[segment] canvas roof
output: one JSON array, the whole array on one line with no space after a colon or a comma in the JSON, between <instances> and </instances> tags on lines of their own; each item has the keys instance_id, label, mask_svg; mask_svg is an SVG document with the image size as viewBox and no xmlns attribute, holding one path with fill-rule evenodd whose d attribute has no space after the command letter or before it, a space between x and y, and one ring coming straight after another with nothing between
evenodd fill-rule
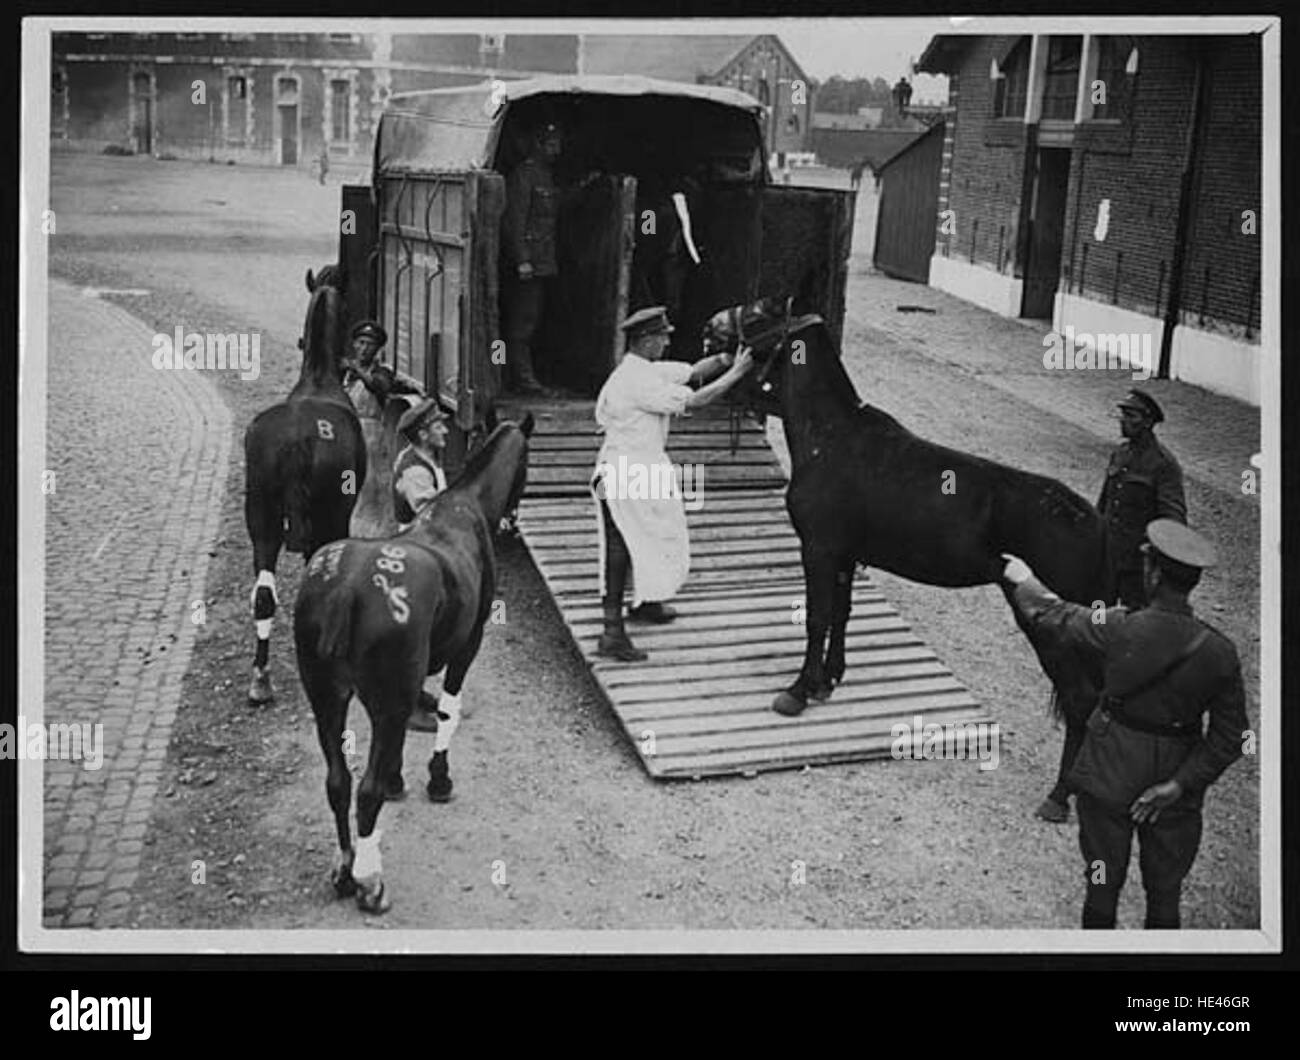
<instances>
[{"instance_id":1,"label":"canvas roof","mask_svg":"<svg viewBox=\"0 0 1300 1060\"><path fill-rule=\"evenodd\" d=\"M582 76L560 75L508 81L486 81L474 86L437 89L393 95L381 118L374 152L377 171L396 169L437 171L490 167L495 152L502 118L511 103L537 96L568 93L620 96L660 96L696 99L760 114L762 107L753 97L733 89L716 86L685 84L638 76Z\"/></svg>"}]
</instances>

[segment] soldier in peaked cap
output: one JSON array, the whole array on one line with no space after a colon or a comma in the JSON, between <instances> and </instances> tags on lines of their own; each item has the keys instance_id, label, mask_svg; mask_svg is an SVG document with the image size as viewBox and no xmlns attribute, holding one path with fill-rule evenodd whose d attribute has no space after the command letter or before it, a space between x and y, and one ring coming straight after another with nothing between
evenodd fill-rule
<instances>
[{"instance_id":1,"label":"soldier in peaked cap","mask_svg":"<svg viewBox=\"0 0 1300 1060\"><path fill-rule=\"evenodd\" d=\"M1133 389L1118 404L1124 441L1112 453L1097 507L1108 525L1114 598L1132 609L1147 603L1143 591L1141 547L1146 525L1156 518L1186 523L1187 509L1181 467L1170 451L1156 440L1153 428L1166 418L1156 400L1144 391Z\"/></svg>"},{"instance_id":2,"label":"soldier in peaked cap","mask_svg":"<svg viewBox=\"0 0 1300 1060\"><path fill-rule=\"evenodd\" d=\"M441 463L442 453L447 441L449 411L434 398L427 398L403 414L398 424L398 431L409 443L399 454L394 463L392 482L394 515L404 527L414 521L419 511L439 493L446 489L447 479Z\"/></svg>"},{"instance_id":3,"label":"soldier in peaked cap","mask_svg":"<svg viewBox=\"0 0 1300 1060\"><path fill-rule=\"evenodd\" d=\"M1014 603L1041 633L1097 658L1105 672L1104 688L1067 781L1076 794L1086 887L1082 927L1114 928L1119 897L1130 863L1133 831L1137 831L1148 928L1179 928L1181 886L1196 857L1202 831L1202 805L1205 791L1241 753L1248 723L1240 664L1235 646L1223 635L1195 617L1187 597L1216 556L1209 541L1175 520L1157 519L1145 526L1148 541L1142 548L1144 593L1150 604L1138 612L1112 606L1098 621L1091 608L1063 601L1040 583L1022 560L1009 555L1003 577L1014 586Z\"/></svg>"},{"instance_id":4,"label":"soldier in peaked cap","mask_svg":"<svg viewBox=\"0 0 1300 1060\"><path fill-rule=\"evenodd\" d=\"M371 420L377 421L390 394L400 393L423 395L423 388L411 377L378 362L379 353L387 341L386 330L375 320L362 320L354 326L350 335L353 347L352 356L342 362L344 367L343 384L359 417L364 421ZM367 435L367 445L372 443Z\"/></svg>"},{"instance_id":5,"label":"soldier in peaked cap","mask_svg":"<svg viewBox=\"0 0 1300 1060\"><path fill-rule=\"evenodd\" d=\"M595 406L595 419L605 436L591 484L599 511L601 580L604 629L597 648L600 655L626 662L643 661L647 656L632 644L624 627L623 598L629 572L634 575L633 621L669 623L676 614L663 603L679 590L689 571L689 543L684 503L665 449L671 416L709 403L735 384L752 367L751 351L705 357L694 365L662 359L674 329L663 306L651 306L633 313L620 325L627 339L627 352L602 387Z\"/></svg>"}]
</instances>

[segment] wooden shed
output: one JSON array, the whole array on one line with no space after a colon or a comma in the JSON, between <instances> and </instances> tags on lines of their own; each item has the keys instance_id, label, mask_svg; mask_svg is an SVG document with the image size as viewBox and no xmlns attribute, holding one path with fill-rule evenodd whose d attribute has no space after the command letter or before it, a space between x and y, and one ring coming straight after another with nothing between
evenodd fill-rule
<instances>
[{"instance_id":1,"label":"wooden shed","mask_svg":"<svg viewBox=\"0 0 1300 1060\"><path fill-rule=\"evenodd\" d=\"M891 276L923 283L928 283L930 260L935 246L938 196L944 137L944 123L940 122L883 163L879 170L880 189L877 226L873 262L876 268Z\"/></svg>"}]
</instances>

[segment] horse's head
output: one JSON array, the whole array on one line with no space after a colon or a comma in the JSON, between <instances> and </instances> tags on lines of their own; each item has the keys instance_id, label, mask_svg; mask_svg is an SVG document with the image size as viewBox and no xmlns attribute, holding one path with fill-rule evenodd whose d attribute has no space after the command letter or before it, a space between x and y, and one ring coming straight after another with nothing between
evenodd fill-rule
<instances>
[{"instance_id":1,"label":"horse's head","mask_svg":"<svg viewBox=\"0 0 1300 1060\"><path fill-rule=\"evenodd\" d=\"M308 269L306 275L306 286L309 293L313 293L320 287L328 286L336 288L342 294L345 290L344 276L342 266L334 264L329 264L321 268L320 273L314 274L312 270Z\"/></svg>"},{"instance_id":2,"label":"horse's head","mask_svg":"<svg viewBox=\"0 0 1300 1060\"><path fill-rule=\"evenodd\" d=\"M515 512L526 487L529 443L535 424L532 413L528 412L517 422L499 420L495 407L489 406L485 418L486 438L468 454L463 471L457 481L476 482L483 509L494 529L513 534L515 530Z\"/></svg>"},{"instance_id":3,"label":"horse's head","mask_svg":"<svg viewBox=\"0 0 1300 1060\"><path fill-rule=\"evenodd\" d=\"M343 296L338 289L318 282L309 301L300 345L303 350L303 360L300 378L310 378L319 383L332 378L337 384L339 374L339 365L346 348L346 314Z\"/></svg>"},{"instance_id":4,"label":"horse's head","mask_svg":"<svg viewBox=\"0 0 1300 1060\"><path fill-rule=\"evenodd\" d=\"M706 354L723 352L734 353L743 345L754 351L755 367L731 392L732 402L761 416L780 414L779 353L784 348L790 325L790 299L767 298L748 304L738 305L719 311L703 327L703 343Z\"/></svg>"}]
</instances>

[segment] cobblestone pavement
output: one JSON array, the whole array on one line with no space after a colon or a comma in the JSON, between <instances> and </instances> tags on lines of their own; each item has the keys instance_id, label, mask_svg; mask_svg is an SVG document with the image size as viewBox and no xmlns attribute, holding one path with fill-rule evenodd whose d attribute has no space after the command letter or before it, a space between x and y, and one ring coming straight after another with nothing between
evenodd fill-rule
<instances>
[{"instance_id":1,"label":"cobblestone pavement","mask_svg":"<svg viewBox=\"0 0 1300 1060\"><path fill-rule=\"evenodd\" d=\"M213 537L232 444L231 418L212 381L195 371L158 371L151 366L153 331L120 309L57 280L50 280L47 463L57 473L57 490L46 499L45 723L102 724L102 767L92 771L84 761L45 761L43 922L48 927L109 927L124 924L193 641Z\"/></svg>"}]
</instances>

